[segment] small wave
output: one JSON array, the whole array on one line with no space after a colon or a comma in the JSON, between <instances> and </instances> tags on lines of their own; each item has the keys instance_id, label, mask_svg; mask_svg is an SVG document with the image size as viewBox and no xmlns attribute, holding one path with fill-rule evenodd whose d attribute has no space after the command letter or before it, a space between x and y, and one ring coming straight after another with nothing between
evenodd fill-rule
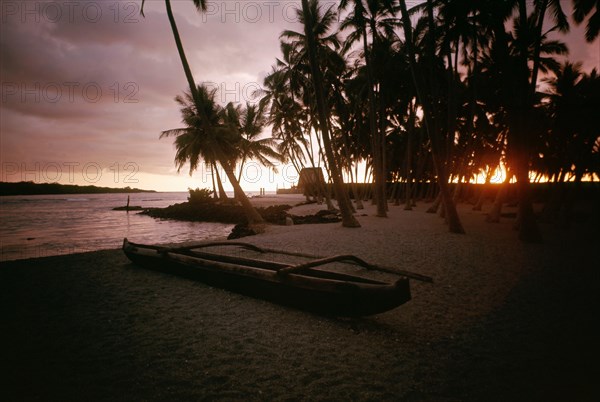
<instances>
[{"instance_id":1,"label":"small wave","mask_svg":"<svg viewBox=\"0 0 600 402\"><path fill-rule=\"evenodd\" d=\"M62 201L66 201L66 199L61 199L57 198L51 199L40 198L36 199L27 199L23 198L17 199L6 199L0 198L0 203L5 204L9 204L30 203L44 203Z\"/></svg>"},{"instance_id":2,"label":"small wave","mask_svg":"<svg viewBox=\"0 0 600 402\"><path fill-rule=\"evenodd\" d=\"M27 202L31 202L33 200L25 199L6 199L0 198L0 204L15 204Z\"/></svg>"}]
</instances>

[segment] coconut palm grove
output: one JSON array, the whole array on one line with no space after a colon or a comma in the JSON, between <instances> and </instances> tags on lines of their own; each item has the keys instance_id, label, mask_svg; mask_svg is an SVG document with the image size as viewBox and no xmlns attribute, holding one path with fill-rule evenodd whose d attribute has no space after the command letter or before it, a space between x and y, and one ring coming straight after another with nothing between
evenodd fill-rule
<instances>
[{"instance_id":1,"label":"coconut palm grove","mask_svg":"<svg viewBox=\"0 0 600 402\"><path fill-rule=\"evenodd\" d=\"M218 106L214 92L198 84L188 64L169 0L164 1L190 90L178 96L185 128L164 131L160 137L174 137L177 153L175 159L179 169L189 162L191 174L201 162L216 170L220 165L232 184L250 223L263 222L240 187L236 170L253 157L269 167L273 159L293 164L296 169L324 167L330 182L320 189L332 209L331 197L337 201L344 227L361 227L353 214L368 199L377 205L377 216L386 217L390 202L410 210L416 201L425 200L432 202L428 212L440 212L452 233L465 233L455 203L472 202L474 210L481 210L484 201L493 204L486 220L497 223L505 202L518 204L515 227L521 240L531 242L541 241L538 219L568 225L575 200L588 196L600 175L600 124L596 116L600 106L600 77L597 70L585 71L580 61L569 59L569 48L561 39L573 24L585 24L585 41L592 42L598 37L600 23L598 1L574 0L569 4L556 0L486 0L482 1L446 0L415 2L384 0L341 0L337 3L303 0L296 12L302 29L281 31L280 52L256 96L261 100L256 104ZM200 14L207 9L206 0L193 0ZM544 204L541 211L534 211L534 201ZM271 137L260 136L270 128Z\"/></svg>"}]
</instances>

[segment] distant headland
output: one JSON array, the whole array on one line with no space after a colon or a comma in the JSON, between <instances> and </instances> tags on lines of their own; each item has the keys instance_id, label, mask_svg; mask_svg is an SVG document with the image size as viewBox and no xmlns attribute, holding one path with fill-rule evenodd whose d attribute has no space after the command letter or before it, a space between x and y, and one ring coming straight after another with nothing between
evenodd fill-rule
<instances>
[{"instance_id":1,"label":"distant headland","mask_svg":"<svg viewBox=\"0 0 600 402\"><path fill-rule=\"evenodd\" d=\"M120 188L100 187L92 185L83 186L75 185L65 185L57 183L35 183L30 181L26 182L0 182L0 196L19 195L37 195L60 194L83 194L106 193L130 193L157 192L153 190L144 190L130 187Z\"/></svg>"}]
</instances>

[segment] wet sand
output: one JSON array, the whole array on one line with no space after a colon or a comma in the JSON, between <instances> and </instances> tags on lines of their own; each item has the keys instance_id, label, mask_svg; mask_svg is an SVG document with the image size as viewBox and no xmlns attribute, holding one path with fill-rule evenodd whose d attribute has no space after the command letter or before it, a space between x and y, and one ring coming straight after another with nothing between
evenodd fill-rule
<instances>
[{"instance_id":1,"label":"wet sand","mask_svg":"<svg viewBox=\"0 0 600 402\"><path fill-rule=\"evenodd\" d=\"M599 401L598 380L600 295L600 271L597 266L598 216L577 223L566 232L544 225L545 244L535 245L520 244L508 218L497 224L484 224L484 215L463 206L459 209L468 235L450 235L439 217L424 213L425 204L410 212L391 206L389 219L374 218L372 207L357 214L363 229L345 229L338 224L302 225L287 227L269 226L264 234L243 239L254 244L320 254L352 253L375 263L398 267L434 277L434 285L411 281L413 300L390 312L357 320L324 317L249 298L189 280L137 268L118 250L112 250L3 263L0 269L1 342L2 346L0 400L331 400L458 401Z\"/></svg>"}]
</instances>

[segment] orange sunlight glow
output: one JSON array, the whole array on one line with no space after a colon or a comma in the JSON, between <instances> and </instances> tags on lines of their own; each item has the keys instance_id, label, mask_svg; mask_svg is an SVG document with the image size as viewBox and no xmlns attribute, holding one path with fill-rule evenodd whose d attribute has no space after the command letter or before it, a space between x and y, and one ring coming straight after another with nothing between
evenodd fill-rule
<instances>
[{"instance_id":1,"label":"orange sunlight glow","mask_svg":"<svg viewBox=\"0 0 600 402\"><path fill-rule=\"evenodd\" d=\"M493 172L489 182L492 184L499 184L503 183L506 177L506 169L504 165L500 164ZM470 180L470 183L475 184L484 184L485 182L486 176L485 172L480 171L475 178ZM514 178L511 178L511 183L513 182Z\"/></svg>"}]
</instances>

